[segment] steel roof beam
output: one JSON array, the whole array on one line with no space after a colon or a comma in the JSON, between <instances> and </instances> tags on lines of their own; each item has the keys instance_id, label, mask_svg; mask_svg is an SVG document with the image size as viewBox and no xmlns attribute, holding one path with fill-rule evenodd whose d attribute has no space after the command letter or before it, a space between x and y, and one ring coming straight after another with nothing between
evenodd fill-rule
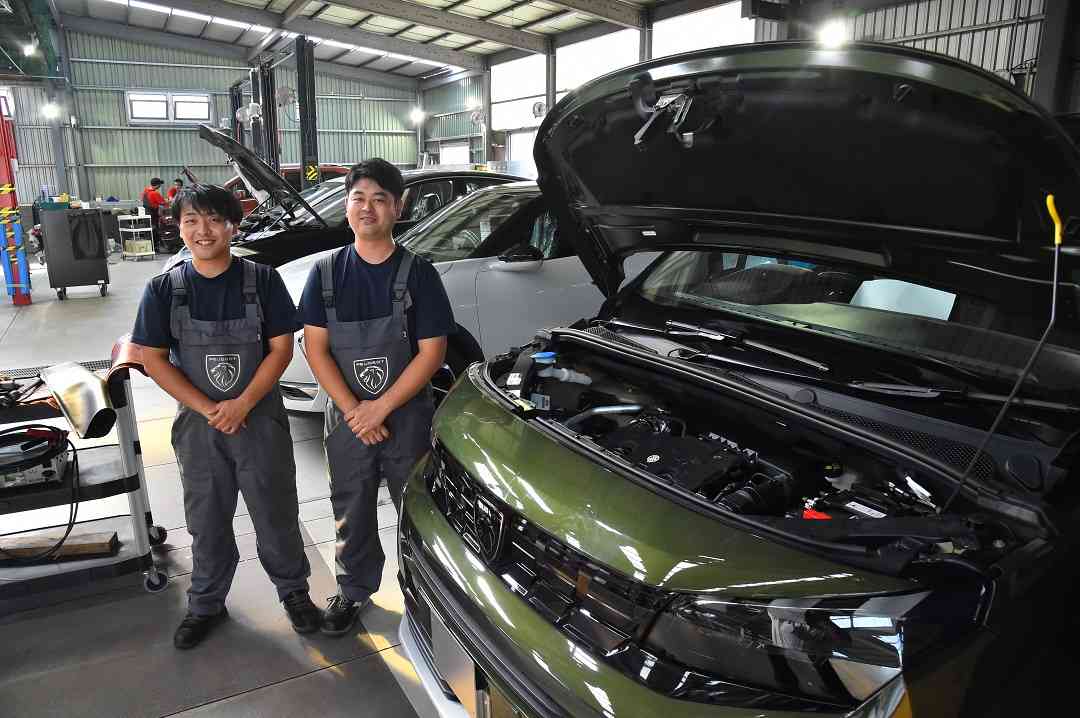
<instances>
[{"instance_id":1,"label":"steel roof beam","mask_svg":"<svg viewBox=\"0 0 1080 718\"><path fill-rule=\"evenodd\" d=\"M417 24L471 36L540 54L545 51L546 39L541 35L526 32L445 11L441 9L398 0L332 0L333 4L352 9L391 17Z\"/></svg>"},{"instance_id":2,"label":"steel roof beam","mask_svg":"<svg viewBox=\"0 0 1080 718\"><path fill-rule=\"evenodd\" d=\"M549 0L554 4L618 25L631 28L641 28L644 24L643 13L640 8L617 0Z\"/></svg>"},{"instance_id":3,"label":"steel roof beam","mask_svg":"<svg viewBox=\"0 0 1080 718\"><path fill-rule=\"evenodd\" d=\"M460 52L439 46L427 46L375 33L307 19L300 17L288 23L281 23L282 16L275 13L213 0L170 0L169 5L175 8L236 21L283 29L300 34L356 45L379 52L405 55L441 65L451 65L468 69L482 69L484 65L483 59L475 54ZM241 48L246 56L247 48Z\"/></svg>"},{"instance_id":4,"label":"steel roof beam","mask_svg":"<svg viewBox=\"0 0 1080 718\"><path fill-rule=\"evenodd\" d=\"M440 46L425 45L370 32L302 19L296 19L285 27L290 31L356 45L379 52L404 55L440 65L451 65L468 69L482 69L485 61L479 55L461 52Z\"/></svg>"},{"instance_id":5,"label":"steel roof beam","mask_svg":"<svg viewBox=\"0 0 1080 718\"><path fill-rule=\"evenodd\" d=\"M310 0L294 0L286 9L280 22L283 25L288 23L298 18L303 10L309 4Z\"/></svg>"}]
</instances>

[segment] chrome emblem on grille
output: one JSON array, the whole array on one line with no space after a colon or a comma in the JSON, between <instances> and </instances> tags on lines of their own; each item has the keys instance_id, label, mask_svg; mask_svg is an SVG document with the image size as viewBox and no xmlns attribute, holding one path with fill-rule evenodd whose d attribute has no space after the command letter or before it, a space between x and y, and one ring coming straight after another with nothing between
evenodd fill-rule
<instances>
[{"instance_id":1,"label":"chrome emblem on grille","mask_svg":"<svg viewBox=\"0 0 1080 718\"><path fill-rule=\"evenodd\" d=\"M476 507L474 523L475 536L484 559L489 562L495 561L501 551L505 529L505 518L503 512L484 497L478 496L476 500Z\"/></svg>"}]
</instances>

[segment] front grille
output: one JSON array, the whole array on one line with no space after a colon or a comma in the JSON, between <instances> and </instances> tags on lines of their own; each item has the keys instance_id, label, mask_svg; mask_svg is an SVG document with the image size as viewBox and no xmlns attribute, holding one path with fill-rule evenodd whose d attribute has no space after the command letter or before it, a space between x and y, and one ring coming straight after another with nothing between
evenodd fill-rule
<instances>
[{"instance_id":1,"label":"front grille","mask_svg":"<svg viewBox=\"0 0 1080 718\"><path fill-rule=\"evenodd\" d=\"M637 682L669 697L688 701L781 710L819 710L821 705L729 682L718 676L706 675L647 649L647 634L660 614L678 594L655 588L598 563L526 519L482 487L440 443L435 442L433 468L427 478L427 489L445 519L502 582L542 617L591 654Z\"/></svg>"}]
</instances>

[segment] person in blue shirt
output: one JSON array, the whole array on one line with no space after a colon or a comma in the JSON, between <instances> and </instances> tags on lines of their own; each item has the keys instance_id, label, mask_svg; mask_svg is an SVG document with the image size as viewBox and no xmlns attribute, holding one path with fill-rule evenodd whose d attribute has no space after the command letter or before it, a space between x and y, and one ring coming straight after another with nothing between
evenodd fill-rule
<instances>
[{"instance_id":1,"label":"person in blue shirt","mask_svg":"<svg viewBox=\"0 0 1080 718\"><path fill-rule=\"evenodd\" d=\"M144 347L144 366L151 379L180 403L172 428L172 441L180 468L187 527L192 536L193 567L187 614L174 634L174 645L183 650L199 644L227 615L225 601L240 557L232 528L239 492L243 494L256 532L259 556L296 631L303 634L319 630L323 613L311 602L308 591L309 565L300 534L293 443L277 382L292 358L294 332L300 327L295 307L276 269L231 256L230 244L242 217L241 203L230 193L217 185L193 185L180 190L170 209L193 259L149 280L141 301L131 341Z\"/></svg>"},{"instance_id":2,"label":"person in blue shirt","mask_svg":"<svg viewBox=\"0 0 1080 718\"><path fill-rule=\"evenodd\" d=\"M438 273L430 263L395 244L391 232L402 210L403 177L396 167L382 159L372 159L354 166L346 178L346 214L355 242L321 258L311 270L299 308L305 327L305 354L316 378L330 398L325 415L324 439L338 539L336 549L338 594L330 598L321 629L327 635L344 635L352 629L360 612L379 587L385 558L378 535L377 496L380 479L385 478L390 495L399 510L402 490L410 469L427 449L433 409L429 380L444 362L447 336L455 329L452 309Z\"/></svg>"}]
</instances>

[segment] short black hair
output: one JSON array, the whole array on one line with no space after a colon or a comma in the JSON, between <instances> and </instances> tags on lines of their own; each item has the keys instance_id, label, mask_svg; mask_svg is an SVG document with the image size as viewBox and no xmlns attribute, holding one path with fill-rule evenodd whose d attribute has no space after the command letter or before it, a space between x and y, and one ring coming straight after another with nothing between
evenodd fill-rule
<instances>
[{"instance_id":1,"label":"short black hair","mask_svg":"<svg viewBox=\"0 0 1080 718\"><path fill-rule=\"evenodd\" d=\"M243 217L243 210L239 199L221 186L204 184L194 184L185 187L178 192L171 208L172 218L179 223L182 212L187 207L199 212L215 214L224 218L233 224L238 225Z\"/></svg>"},{"instance_id":2,"label":"short black hair","mask_svg":"<svg viewBox=\"0 0 1080 718\"><path fill-rule=\"evenodd\" d=\"M393 195L396 200L400 200L404 193L404 180L401 172L396 166L381 158L371 158L355 165L351 168L346 178L345 185L347 195L356 183L365 178L371 179Z\"/></svg>"},{"instance_id":3,"label":"short black hair","mask_svg":"<svg viewBox=\"0 0 1080 718\"><path fill-rule=\"evenodd\" d=\"M150 181L150 186L155 187L159 186L164 184L163 180L157 177L153 177Z\"/></svg>"},{"instance_id":4,"label":"short black hair","mask_svg":"<svg viewBox=\"0 0 1080 718\"><path fill-rule=\"evenodd\" d=\"M173 183L183 186L184 184L183 180L179 178L175 178Z\"/></svg>"}]
</instances>

